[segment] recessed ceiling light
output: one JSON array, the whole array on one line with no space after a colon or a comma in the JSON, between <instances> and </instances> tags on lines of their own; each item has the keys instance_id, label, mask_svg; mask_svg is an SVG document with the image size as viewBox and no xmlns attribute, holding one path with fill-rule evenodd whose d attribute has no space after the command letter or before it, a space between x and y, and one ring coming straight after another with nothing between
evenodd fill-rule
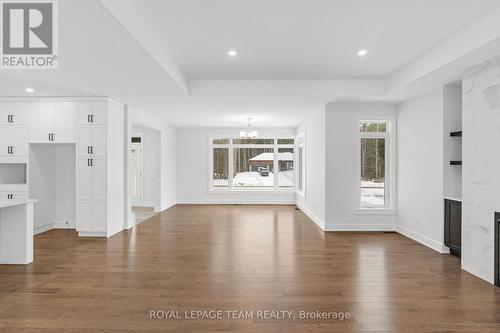
<instances>
[{"instance_id":1,"label":"recessed ceiling light","mask_svg":"<svg viewBox=\"0 0 500 333\"><path fill-rule=\"evenodd\" d=\"M228 54L229 57L236 57L237 55L237 51L235 50L229 50L227 54Z\"/></svg>"},{"instance_id":2,"label":"recessed ceiling light","mask_svg":"<svg viewBox=\"0 0 500 333\"><path fill-rule=\"evenodd\" d=\"M357 54L358 56L362 57L367 55L368 51L366 49L362 49L358 51Z\"/></svg>"},{"instance_id":3,"label":"recessed ceiling light","mask_svg":"<svg viewBox=\"0 0 500 333\"><path fill-rule=\"evenodd\" d=\"M34 93L34 89L32 88L26 88L25 91L29 93Z\"/></svg>"}]
</instances>

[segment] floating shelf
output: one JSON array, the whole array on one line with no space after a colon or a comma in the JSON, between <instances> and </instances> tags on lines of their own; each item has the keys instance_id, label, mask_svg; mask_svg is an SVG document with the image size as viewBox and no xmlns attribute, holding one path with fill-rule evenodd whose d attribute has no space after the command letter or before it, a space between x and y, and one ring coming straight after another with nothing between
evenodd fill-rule
<instances>
[{"instance_id":1,"label":"floating shelf","mask_svg":"<svg viewBox=\"0 0 500 333\"><path fill-rule=\"evenodd\" d=\"M450 137L462 137L462 131L453 131L455 132L450 132Z\"/></svg>"},{"instance_id":2,"label":"floating shelf","mask_svg":"<svg viewBox=\"0 0 500 333\"><path fill-rule=\"evenodd\" d=\"M462 161L450 161L450 165L455 165L460 166L462 165Z\"/></svg>"}]
</instances>

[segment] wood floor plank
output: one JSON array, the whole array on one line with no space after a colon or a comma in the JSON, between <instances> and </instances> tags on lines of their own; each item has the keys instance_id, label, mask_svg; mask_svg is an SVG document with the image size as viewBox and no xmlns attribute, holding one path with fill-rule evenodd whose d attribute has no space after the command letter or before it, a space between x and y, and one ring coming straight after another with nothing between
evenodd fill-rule
<instances>
[{"instance_id":1,"label":"wood floor plank","mask_svg":"<svg viewBox=\"0 0 500 333\"><path fill-rule=\"evenodd\" d=\"M309 332L500 332L500 290L460 269L460 258L440 254L398 234L372 233L323 233L301 212L290 206L177 205L130 230L120 233L109 239L80 239L72 230L52 230L35 237L35 262L27 266L0 265L0 332ZM179 311L204 310L292 311L296 316L302 311L350 312L352 318L343 320L286 318L280 319L149 319L149 311L162 309Z\"/></svg>"}]
</instances>

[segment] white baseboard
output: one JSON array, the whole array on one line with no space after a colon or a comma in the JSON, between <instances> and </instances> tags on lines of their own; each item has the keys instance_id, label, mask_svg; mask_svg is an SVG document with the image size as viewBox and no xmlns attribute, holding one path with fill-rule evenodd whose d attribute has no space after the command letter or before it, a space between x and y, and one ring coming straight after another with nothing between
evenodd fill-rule
<instances>
[{"instance_id":1,"label":"white baseboard","mask_svg":"<svg viewBox=\"0 0 500 333\"><path fill-rule=\"evenodd\" d=\"M107 232L105 231L78 231L78 236L81 237L102 237L107 238Z\"/></svg>"},{"instance_id":2,"label":"white baseboard","mask_svg":"<svg viewBox=\"0 0 500 333\"><path fill-rule=\"evenodd\" d=\"M54 229L75 229L76 227L76 222L74 221L55 221L54 225Z\"/></svg>"},{"instance_id":3,"label":"white baseboard","mask_svg":"<svg viewBox=\"0 0 500 333\"><path fill-rule=\"evenodd\" d=\"M376 232L391 231L395 231L396 227L394 224L353 224L327 224L325 227L325 231L332 231L353 232Z\"/></svg>"},{"instance_id":4,"label":"white baseboard","mask_svg":"<svg viewBox=\"0 0 500 333\"><path fill-rule=\"evenodd\" d=\"M172 201L168 203L164 206L160 207L160 212L164 211L176 205L177 203L176 201Z\"/></svg>"},{"instance_id":5,"label":"white baseboard","mask_svg":"<svg viewBox=\"0 0 500 333\"><path fill-rule=\"evenodd\" d=\"M490 276L488 276L483 272L481 272L469 266L462 260L462 263L461 268L471 274L481 279L486 281L491 284L494 284L494 277Z\"/></svg>"},{"instance_id":6,"label":"white baseboard","mask_svg":"<svg viewBox=\"0 0 500 333\"><path fill-rule=\"evenodd\" d=\"M440 242L434 240L422 234L409 229L402 226L397 226L396 231L402 235L409 238L430 248L440 253L449 253L449 248Z\"/></svg>"},{"instance_id":7,"label":"white baseboard","mask_svg":"<svg viewBox=\"0 0 500 333\"><path fill-rule=\"evenodd\" d=\"M321 230L325 231L325 222L318 217L312 212L304 206L301 204L297 202L296 204L298 208L316 224Z\"/></svg>"},{"instance_id":8,"label":"white baseboard","mask_svg":"<svg viewBox=\"0 0 500 333\"><path fill-rule=\"evenodd\" d=\"M35 235L40 234L47 231L54 229L55 225L54 223L43 226L37 227L34 228L33 233Z\"/></svg>"},{"instance_id":9,"label":"white baseboard","mask_svg":"<svg viewBox=\"0 0 500 333\"><path fill-rule=\"evenodd\" d=\"M297 203L293 200L287 201L249 201L245 200L241 201L237 200L228 201L224 200L212 201L185 200L181 200L176 203L177 204L202 205L294 205Z\"/></svg>"}]
</instances>

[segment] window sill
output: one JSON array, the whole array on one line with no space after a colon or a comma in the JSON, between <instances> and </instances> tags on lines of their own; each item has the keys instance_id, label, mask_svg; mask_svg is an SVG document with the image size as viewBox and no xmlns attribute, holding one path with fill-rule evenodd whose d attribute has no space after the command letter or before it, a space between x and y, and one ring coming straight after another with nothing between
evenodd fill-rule
<instances>
[{"instance_id":1,"label":"window sill","mask_svg":"<svg viewBox=\"0 0 500 333\"><path fill-rule=\"evenodd\" d=\"M208 194L223 195L243 194L254 195L290 195L295 194L295 191L292 189L274 190L262 189L243 189L239 190L231 189L210 189Z\"/></svg>"},{"instance_id":2,"label":"window sill","mask_svg":"<svg viewBox=\"0 0 500 333\"><path fill-rule=\"evenodd\" d=\"M358 215L394 215L396 214L396 210L395 209L387 208L364 208L362 209L358 209L354 212Z\"/></svg>"}]
</instances>

